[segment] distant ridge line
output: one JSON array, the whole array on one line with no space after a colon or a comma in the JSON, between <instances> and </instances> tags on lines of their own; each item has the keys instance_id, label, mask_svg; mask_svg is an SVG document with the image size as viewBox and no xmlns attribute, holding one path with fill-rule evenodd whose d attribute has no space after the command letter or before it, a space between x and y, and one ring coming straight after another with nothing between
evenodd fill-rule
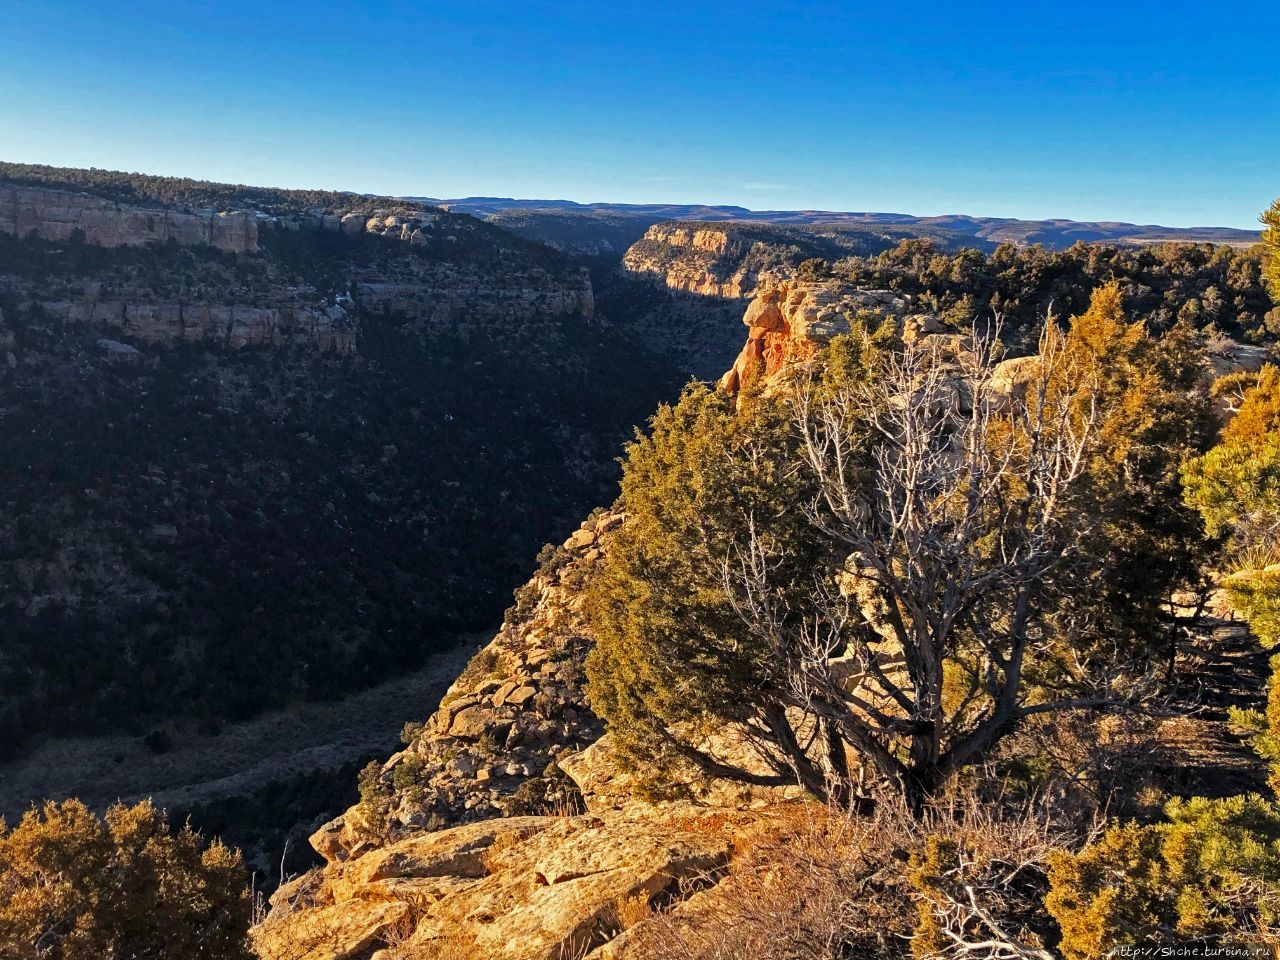
<instances>
[{"instance_id":1,"label":"distant ridge line","mask_svg":"<svg viewBox=\"0 0 1280 960\"><path fill-rule=\"evenodd\" d=\"M1001 217L984 217L961 214L927 216L867 211L779 210L754 211L740 206L707 204L640 204L489 197L442 199L423 197L405 197L480 217L516 212L572 214L587 216L609 216L713 222L739 222L818 227L909 228L916 227L926 231L944 231L958 239L970 238L984 247L1006 242L1021 244L1041 243L1055 247L1068 246L1076 241L1139 244L1166 242L1187 242L1250 246L1260 241L1260 231L1214 226L1176 227L1115 221L1075 221L1063 218L1035 220Z\"/></svg>"}]
</instances>

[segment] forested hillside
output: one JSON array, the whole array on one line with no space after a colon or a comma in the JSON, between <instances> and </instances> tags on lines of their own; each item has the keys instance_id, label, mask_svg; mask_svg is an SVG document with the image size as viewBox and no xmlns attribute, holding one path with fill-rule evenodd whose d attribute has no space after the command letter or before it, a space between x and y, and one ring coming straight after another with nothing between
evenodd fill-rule
<instances>
[{"instance_id":1,"label":"forested hillside","mask_svg":"<svg viewBox=\"0 0 1280 960\"><path fill-rule=\"evenodd\" d=\"M4 751L19 751L26 735L126 729L163 743L167 718L196 718L206 730L274 705L335 696L409 669L459 634L497 622L530 556L610 493L617 443L682 378L676 367L595 317L585 270L564 256L471 219L344 195L265 190L116 174L8 166L0 187L38 182L44 193L18 195L30 236L0 235L0 410L9 452L0 465L0 500L8 517L0 534L0 601L7 637L0 659ZM255 250L233 254L204 244L129 242L139 203L248 205L265 216ZM115 247L40 236L72 227L79 212L126 241ZM96 208L50 188L90 190L120 205Z\"/></svg>"}]
</instances>

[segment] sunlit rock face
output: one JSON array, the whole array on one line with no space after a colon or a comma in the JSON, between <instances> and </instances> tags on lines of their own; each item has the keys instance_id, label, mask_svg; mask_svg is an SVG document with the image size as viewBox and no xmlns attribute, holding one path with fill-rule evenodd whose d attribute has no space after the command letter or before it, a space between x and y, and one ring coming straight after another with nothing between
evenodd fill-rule
<instances>
[{"instance_id":1,"label":"sunlit rock face","mask_svg":"<svg viewBox=\"0 0 1280 960\"><path fill-rule=\"evenodd\" d=\"M69 241L78 230L86 243L110 247L174 241L184 245L206 244L231 253L253 252L258 249L258 216L250 211L176 210L138 207L84 194L23 185L0 185L0 231L23 237L32 236L51 241Z\"/></svg>"},{"instance_id":2,"label":"sunlit rock face","mask_svg":"<svg viewBox=\"0 0 1280 960\"><path fill-rule=\"evenodd\" d=\"M758 277L752 269L733 263L731 239L725 231L713 228L693 228L676 224L656 224L648 229L643 238L629 249L624 257L624 267L632 273L649 274L659 279L671 290L686 293L735 299L750 297L755 291Z\"/></svg>"},{"instance_id":3,"label":"sunlit rock face","mask_svg":"<svg viewBox=\"0 0 1280 960\"><path fill-rule=\"evenodd\" d=\"M735 394L753 371L764 377L771 376L790 363L810 359L835 336L850 332L852 322L861 312L901 318L904 339L942 332L942 326L936 317L926 314L912 314L910 297L891 291L866 289L837 281L816 281L780 280L762 286L747 309L742 321L748 328L747 341L733 366L720 380L720 388Z\"/></svg>"}]
</instances>

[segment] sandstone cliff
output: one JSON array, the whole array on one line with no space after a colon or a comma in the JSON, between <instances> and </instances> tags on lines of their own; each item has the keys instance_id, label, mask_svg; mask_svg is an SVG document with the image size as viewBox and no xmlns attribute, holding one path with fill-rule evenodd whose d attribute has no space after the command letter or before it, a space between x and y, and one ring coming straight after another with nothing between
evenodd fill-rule
<instances>
[{"instance_id":1,"label":"sandstone cliff","mask_svg":"<svg viewBox=\"0 0 1280 960\"><path fill-rule=\"evenodd\" d=\"M179 341L216 343L235 348L250 346L298 343L338 354L355 353L359 322L340 305L324 306L293 305L276 307L261 307L239 304L138 303L121 300L84 299L76 301L44 301L41 306L51 317L66 322L114 328L122 335L147 343L172 344Z\"/></svg>"},{"instance_id":2,"label":"sandstone cliff","mask_svg":"<svg viewBox=\"0 0 1280 960\"><path fill-rule=\"evenodd\" d=\"M105 246L139 245L154 242L174 241L184 245L206 244L233 254L258 250L258 218L253 212L204 210L186 211L133 206L85 194L30 186L0 184L0 232L26 237L32 235L49 241L67 241L79 230L87 243Z\"/></svg>"},{"instance_id":3,"label":"sandstone cliff","mask_svg":"<svg viewBox=\"0 0 1280 960\"><path fill-rule=\"evenodd\" d=\"M628 249L623 259L624 267L631 272L655 275L670 289L678 292L735 299L745 298L754 294L758 273L743 261L746 250L732 242L723 227L703 227L665 223L651 226L642 239Z\"/></svg>"},{"instance_id":4,"label":"sandstone cliff","mask_svg":"<svg viewBox=\"0 0 1280 960\"><path fill-rule=\"evenodd\" d=\"M263 213L141 207L87 194L36 186L0 183L0 234L64 244L78 234L88 246L115 249L173 243L188 247L208 246L247 258L244 264L231 264L193 252L185 260L163 247L152 255L160 264L122 254L100 258L92 272L24 283L22 277L5 277L9 286L59 321L95 326L113 337L130 337L138 344L208 341L232 347L295 344L344 355L357 352L362 315L402 316L424 332L458 331L492 324L516 329L532 318L576 317L590 319L594 314L594 296L587 270L561 262L544 264L516 241L469 218L396 202L368 211L318 208L305 213L271 216ZM324 292L313 273L315 260L331 262L323 281L340 292ZM337 241L315 238L326 233L341 235Z\"/></svg>"},{"instance_id":5,"label":"sandstone cliff","mask_svg":"<svg viewBox=\"0 0 1280 960\"><path fill-rule=\"evenodd\" d=\"M794 275L802 262L813 259L837 260L846 256L874 254L892 245L888 239L865 233L820 228L803 230L758 224L726 223L669 222L652 225L641 238L628 249L623 260L626 271L655 278L671 290L689 294L736 299L752 298L760 288Z\"/></svg>"}]
</instances>

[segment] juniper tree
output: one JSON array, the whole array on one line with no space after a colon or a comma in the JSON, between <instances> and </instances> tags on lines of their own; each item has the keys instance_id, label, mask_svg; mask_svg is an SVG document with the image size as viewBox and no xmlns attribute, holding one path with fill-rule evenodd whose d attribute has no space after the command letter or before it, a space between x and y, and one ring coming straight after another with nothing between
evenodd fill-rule
<instances>
[{"instance_id":1,"label":"juniper tree","mask_svg":"<svg viewBox=\"0 0 1280 960\"><path fill-rule=\"evenodd\" d=\"M590 593L600 639L588 662L589 696L613 734L618 753L652 783L687 785L697 776L729 777L755 784L798 782L818 797L848 801L857 767L917 802L965 766L977 762L1029 715L1110 704L1119 662L1091 659L1071 642L1088 632L1067 613L1095 610L1080 594L1097 586L1083 571L1093 565L1112 570L1095 533L1114 523L1117 488L1135 477L1166 476L1181 447L1162 447L1136 409L1146 399L1157 407L1145 415L1158 422L1180 391L1148 389L1169 379L1139 331L1117 319L1118 291L1106 290L1066 333L1049 324L1020 384L997 384L999 344L980 335L958 352L948 338L887 347L861 333L836 341L824 369L787 388L747 397L739 414L728 400L697 387L655 418L652 433L630 445L624 465L623 497L628 519ZM755 764L726 748L728 730L751 747ZM1133 527L1132 557L1141 558L1142 530ZM1141 463L1143 455L1159 461L1154 472Z\"/></svg>"},{"instance_id":2,"label":"juniper tree","mask_svg":"<svg viewBox=\"0 0 1280 960\"><path fill-rule=\"evenodd\" d=\"M251 908L241 855L217 842L207 845L188 827L171 832L164 813L145 801L132 807L113 805L102 820L76 799L31 809L12 830L0 820L0 956L17 960L96 960L107 957L158 960L181 957L205 960L251 960L247 939Z\"/></svg>"}]
</instances>

